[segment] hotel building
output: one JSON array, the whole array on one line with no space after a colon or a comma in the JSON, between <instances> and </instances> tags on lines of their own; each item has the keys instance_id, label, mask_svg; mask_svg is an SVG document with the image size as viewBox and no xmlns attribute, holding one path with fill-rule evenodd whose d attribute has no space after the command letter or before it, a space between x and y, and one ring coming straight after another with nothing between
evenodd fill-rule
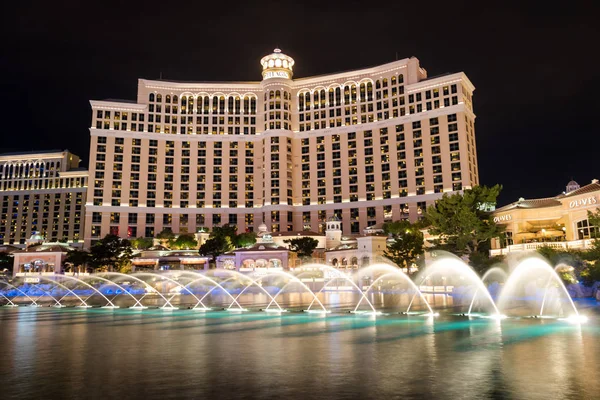
<instances>
[{"instance_id":1,"label":"hotel building","mask_svg":"<svg viewBox=\"0 0 600 400\"><path fill-rule=\"evenodd\" d=\"M600 206L600 185L595 178L591 183L582 187L576 181L570 181L567 185L565 191L557 196L537 199L526 199L522 198L515 202L494 210L494 222L505 226L505 240L498 239L492 240L492 249L489 253L493 256L536 249L540 247L546 246L558 249L585 249L590 247L594 233L598 228L589 223L588 212L595 212Z\"/></svg>"},{"instance_id":2,"label":"hotel building","mask_svg":"<svg viewBox=\"0 0 600 400\"><path fill-rule=\"evenodd\" d=\"M176 233L195 232L202 227L235 224L239 230L255 230L264 222L272 233L309 230L324 234L326 221L333 216L340 220L344 235L359 234L365 227L401 219L417 220L422 212L445 192L461 190L479 184L472 100L474 87L463 72L429 78L417 58L408 58L371 68L293 80L294 60L277 49L262 59L262 80L255 82L231 82L197 83L139 79L137 101L92 101L90 164L91 183L88 189L85 239L86 247L110 232L125 237L154 236L167 226Z\"/></svg>"},{"instance_id":3,"label":"hotel building","mask_svg":"<svg viewBox=\"0 0 600 400\"><path fill-rule=\"evenodd\" d=\"M65 149L43 152L0 154L0 244L17 245L25 245L26 241L38 231L44 239L51 241L67 241L73 243L83 242L84 222L84 209L87 191L87 170L79 168L80 158Z\"/></svg>"}]
</instances>

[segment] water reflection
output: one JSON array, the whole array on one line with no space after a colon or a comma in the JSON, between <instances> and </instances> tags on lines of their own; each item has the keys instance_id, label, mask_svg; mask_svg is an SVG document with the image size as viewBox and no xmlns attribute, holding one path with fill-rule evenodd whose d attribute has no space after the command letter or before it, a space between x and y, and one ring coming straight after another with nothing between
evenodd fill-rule
<instances>
[{"instance_id":1,"label":"water reflection","mask_svg":"<svg viewBox=\"0 0 600 400\"><path fill-rule=\"evenodd\" d=\"M89 398L92 393L103 398L204 398L208 397L271 398L372 398L376 397L481 399L486 398L595 398L600 388L596 374L600 356L598 316L582 327L557 320L511 319L501 321L453 316L446 313L437 318L399 315L373 316L346 314L317 315L302 313L275 314L254 312L248 313L146 310L142 312L124 310L26 309L0 309L0 372L3 398Z\"/></svg>"}]
</instances>

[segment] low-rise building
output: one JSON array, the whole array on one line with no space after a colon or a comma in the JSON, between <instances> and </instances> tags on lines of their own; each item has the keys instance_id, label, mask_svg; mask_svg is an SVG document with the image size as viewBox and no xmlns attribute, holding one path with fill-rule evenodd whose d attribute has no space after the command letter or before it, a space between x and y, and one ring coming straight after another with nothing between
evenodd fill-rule
<instances>
[{"instance_id":1,"label":"low-rise building","mask_svg":"<svg viewBox=\"0 0 600 400\"><path fill-rule=\"evenodd\" d=\"M504 240L499 238L492 240L492 249L489 253L493 256L535 249L545 246L560 249L584 249L590 246L594 231L599 228L591 225L588 219L588 211L596 211L600 205L600 183L595 178L590 184L583 186L574 181L569 182L564 192L552 197L533 199L527 199L521 198L517 201L497 209L493 213L495 222L506 227Z\"/></svg>"}]
</instances>

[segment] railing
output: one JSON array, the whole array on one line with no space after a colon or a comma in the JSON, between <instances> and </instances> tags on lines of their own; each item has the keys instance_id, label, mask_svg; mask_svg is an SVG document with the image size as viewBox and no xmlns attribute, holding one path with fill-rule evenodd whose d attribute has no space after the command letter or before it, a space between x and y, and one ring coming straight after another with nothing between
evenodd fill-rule
<instances>
[{"instance_id":1,"label":"railing","mask_svg":"<svg viewBox=\"0 0 600 400\"><path fill-rule=\"evenodd\" d=\"M490 255L493 256L506 255L512 253L526 251L534 251L540 248L545 247L560 250L580 250L590 248L592 245L592 239L585 239L583 240L556 242L542 242L526 243L511 245L501 249L494 249L490 250Z\"/></svg>"}]
</instances>

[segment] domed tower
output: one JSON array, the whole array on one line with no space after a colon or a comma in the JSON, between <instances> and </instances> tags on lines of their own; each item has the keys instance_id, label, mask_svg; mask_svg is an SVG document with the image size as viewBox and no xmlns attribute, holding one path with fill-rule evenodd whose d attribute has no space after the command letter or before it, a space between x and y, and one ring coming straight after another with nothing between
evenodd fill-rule
<instances>
[{"instance_id":1,"label":"domed tower","mask_svg":"<svg viewBox=\"0 0 600 400\"><path fill-rule=\"evenodd\" d=\"M566 193L569 193L576 190L580 188L580 186L576 181L572 180L570 181L569 181L566 187Z\"/></svg>"},{"instance_id":2,"label":"domed tower","mask_svg":"<svg viewBox=\"0 0 600 400\"><path fill-rule=\"evenodd\" d=\"M276 48L272 54L266 56L261 59L261 64L263 68L263 80L274 78L292 79L294 60L290 57L282 53L280 49Z\"/></svg>"},{"instance_id":3,"label":"domed tower","mask_svg":"<svg viewBox=\"0 0 600 400\"><path fill-rule=\"evenodd\" d=\"M292 58L282 53L278 48L271 53L261 59L263 81L261 83L263 91L263 113L264 129L261 134L264 159L263 170L263 206L270 206L270 212L266 213L264 222L271 227L272 232L277 232L291 230L299 223L298 216L287 210L289 205L293 205L292 167L293 169L292 151L293 143L292 116L293 112L292 85L293 67L295 63Z\"/></svg>"},{"instance_id":4,"label":"domed tower","mask_svg":"<svg viewBox=\"0 0 600 400\"><path fill-rule=\"evenodd\" d=\"M337 247L341 244L342 233L341 222L338 217L334 215L327 220L326 225L326 248L329 249Z\"/></svg>"}]
</instances>

